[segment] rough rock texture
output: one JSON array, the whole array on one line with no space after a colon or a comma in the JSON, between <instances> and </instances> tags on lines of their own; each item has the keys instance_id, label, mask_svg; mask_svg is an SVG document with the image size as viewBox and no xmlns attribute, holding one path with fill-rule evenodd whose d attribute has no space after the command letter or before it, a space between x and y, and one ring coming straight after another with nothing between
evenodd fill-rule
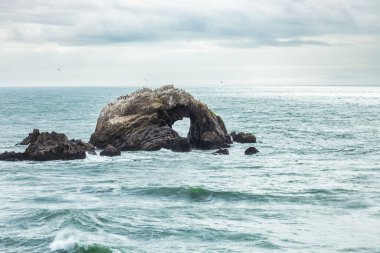
<instances>
[{"instance_id":1,"label":"rough rock texture","mask_svg":"<svg viewBox=\"0 0 380 253\"><path fill-rule=\"evenodd\" d=\"M19 160L34 160L38 161L57 160L62 160L85 159L87 150L90 154L95 152L95 147L91 144L85 143L81 140L68 140L67 136L63 134L54 132L54 131L50 133L46 132L39 133L39 129L34 129L32 133L20 143L28 143L29 145L23 153L9 152L5 152L0 155L0 160L14 161Z\"/></svg>"},{"instance_id":2,"label":"rough rock texture","mask_svg":"<svg viewBox=\"0 0 380 253\"><path fill-rule=\"evenodd\" d=\"M107 146L104 150L100 152L100 156L109 156L111 157L116 156L120 156L121 154L121 152L117 149L111 145L107 145Z\"/></svg>"},{"instance_id":3,"label":"rough rock texture","mask_svg":"<svg viewBox=\"0 0 380 253\"><path fill-rule=\"evenodd\" d=\"M222 148L218 150L212 153L212 154L217 155L229 155L229 150L224 148Z\"/></svg>"},{"instance_id":4,"label":"rough rock texture","mask_svg":"<svg viewBox=\"0 0 380 253\"><path fill-rule=\"evenodd\" d=\"M255 154L259 152L259 150L258 150L254 147L250 147L245 151L245 155L251 155Z\"/></svg>"},{"instance_id":5,"label":"rough rock texture","mask_svg":"<svg viewBox=\"0 0 380 253\"><path fill-rule=\"evenodd\" d=\"M37 139L37 138L40 134L39 129L33 129L33 131L34 132L30 133L29 134L26 138L25 137L23 141L18 144L20 145L27 145L31 143L34 143Z\"/></svg>"},{"instance_id":6,"label":"rough rock texture","mask_svg":"<svg viewBox=\"0 0 380 253\"><path fill-rule=\"evenodd\" d=\"M24 158L24 154L22 153L17 153L13 151L10 152L6 151L5 152L0 154L0 160L7 161L12 161L25 160Z\"/></svg>"},{"instance_id":7,"label":"rough rock texture","mask_svg":"<svg viewBox=\"0 0 380 253\"><path fill-rule=\"evenodd\" d=\"M230 133L230 135L233 139L233 141L241 143L256 143L256 137L253 135L249 133L242 133L244 132L235 133L237 132L234 132Z\"/></svg>"},{"instance_id":8,"label":"rough rock texture","mask_svg":"<svg viewBox=\"0 0 380 253\"><path fill-rule=\"evenodd\" d=\"M206 105L195 99L188 93L168 85L155 90L145 88L129 95L120 97L115 101L109 104L102 110L98 119L96 128L90 139L90 143L100 148L105 148L109 143L119 150L157 150L164 148L179 152L188 151L193 147L200 149L211 149L224 147L231 143L231 139L221 118L213 113ZM183 119L183 117L189 117L191 122L189 132L187 138L181 137L171 128L175 121Z\"/></svg>"}]
</instances>

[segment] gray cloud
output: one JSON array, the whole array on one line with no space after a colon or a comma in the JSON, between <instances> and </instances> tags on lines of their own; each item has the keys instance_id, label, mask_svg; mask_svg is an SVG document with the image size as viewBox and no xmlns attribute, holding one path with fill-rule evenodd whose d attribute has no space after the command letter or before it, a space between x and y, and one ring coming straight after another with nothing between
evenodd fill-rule
<instances>
[{"instance_id":1,"label":"gray cloud","mask_svg":"<svg viewBox=\"0 0 380 253\"><path fill-rule=\"evenodd\" d=\"M211 0L206 2L198 0L183 0L169 1L151 0L147 1L97 0L90 1L82 0L53 1L45 0L5 0L0 2L0 37L2 41L28 43L54 43L62 45L91 45L115 43L169 41L208 41L229 47L253 47L262 45L281 46L314 45L328 45L329 41L322 41L317 36L343 36L348 35L371 36L380 34L380 2L376 0L337 0L323 1L301 0L264 0L260 1L238 0L234 1L224 0Z\"/></svg>"}]
</instances>

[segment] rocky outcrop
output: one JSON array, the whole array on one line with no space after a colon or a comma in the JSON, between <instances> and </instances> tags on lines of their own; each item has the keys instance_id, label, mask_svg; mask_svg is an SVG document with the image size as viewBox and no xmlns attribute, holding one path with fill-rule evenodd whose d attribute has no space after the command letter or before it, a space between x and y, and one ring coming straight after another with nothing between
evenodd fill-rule
<instances>
[{"instance_id":1,"label":"rocky outcrop","mask_svg":"<svg viewBox=\"0 0 380 253\"><path fill-rule=\"evenodd\" d=\"M219 149L216 151L211 154L218 155L229 155L229 150L225 148L220 148L222 149Z\"/></svg>"},{"instance_id":2,"label":"rocky outcrop","mask_svg":"<svg viewBox=\"0 0 380 253\"><path fill-rule=\"evenodd\" d=\"M249 133L242 133L244 132L235 133L237 132L234 132L230 133L230 135L232 138L234 142L245 143L256 143L256 137L253 135Z\"/></svg>"},{"instance_id":3,"label":"rocky outcrop","mask_svg":"<svg viewBox=\"0 0 380 253\"><path fill-rule=\"evenodd\" d=\"M0 162L1 160L6 161L14 161L25 160L24 158L24 154L22 153L11 151L12 152L5 151L4 153L0 153Z\"/></svg>"},{"instance_id":4,"label":"rocky outcrop","mask_svg":"<svg viewBox=\"0 0 380 253\"><path fill-rule=\"evenodd\" d=\"M109 156L111 157L116 156L120 156L121 154L121 152L111 145L107 145L107 147L105 149L100 152L100 156Z\"/></svg>"},{"instance_id":5,"label":"rocky outcrop","mask_svg":"<svg viewBox=\"0 0 380 253\"><path fill-rule=\"evenodd\" d=\"M21 141L18 145L28 145L28 144L36 142L37 138L40 134L39 129L33 129L32 133L29 133L29 135Z\"/></svg>"},{"instance_id":6,"label":"rocky outcrop","mask_svg":"<svg viewBox=\"0 0 380 253\"><path fill-rule=\"evenodd\" d=\"M181 152L188 151L192 148L203 149L211 149L224 147L231 143L231 139L227 132L226 128L222 119L214 113L203 103L195 99L188 93L168 85L155 90L144 88L129 95L120 97L115 101L107 105L101 112L97 122L96 128L90 139L90 143L100 148L105 148L109 143L119 150L158 150L163 148ZM183 119L185 117L190 118L190 127L187 138L181 137L171 128L175 121Z\"/></svg>"},{"instance_id":7,"label":"rocky outcrop","mask_svg":"<svg viewBox=\"0 0 380 253\"><path fill-rule=\"evenodd\" d=\"M84 159L86 156L86 152L95 153L95 148L92 144L86 143L81 140L68 140L67 136L63 134L54 132L49 133L45 132L40 133L38 129L34 129L32 133L21 142L24 145L29 144L25 151L23 153L9 152L5 152L0 155L0 160L14 161L19 160L33 160L37 161L58 160L63 160Z\"/></svg>"},{"instance_id":8,"label":"rocky outcrop","mask_svg":"<svg viewBox=\"0 0 380 253\"><path fill-rule=\"evenodd\" d=\"M245 155L251 155L255 154L259 152L259 150L258 150L254 147L250 147L245 151Z\"/></svg>"}]
</instances>

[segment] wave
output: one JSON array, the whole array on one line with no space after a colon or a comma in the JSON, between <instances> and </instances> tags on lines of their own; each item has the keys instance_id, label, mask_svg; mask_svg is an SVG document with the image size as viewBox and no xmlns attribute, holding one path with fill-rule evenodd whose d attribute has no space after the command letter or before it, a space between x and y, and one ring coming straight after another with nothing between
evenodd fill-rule
<instances>
[{"instance_id":1,"label":"wave","mask_svg":"<svg viewBox=\"0 0 380 253\"><path fill-rule=\"evenodd\" d=\"M135 195L162 198L174 198L185 199L196 202L206 202L214 200L219 200L229 202L241 201L261 203L268 203L272 202L293 204L294 203L316 205L339 205L345 208L354 209L367 208L368 204L362 201L358 202L353 202L351 196L356 192L352 190L342 189L309 189L293 192L278 192L275 194L262 194L248 193L236 191L220 191L210 190L200 187L181 186L183 187L150 187L127 189L123 187L123 191L128 191Z\"/></svg>"},{"instance_id":2,"label":"wave","mask_svg":"<svg viewBox=\"0 0 380 253\"><path fill-rule=\"evenodd\" d=\"M52 224L55 226L65 227L70 226L74 226L80 229L84 229L88 231L95 231L103 225L103 221L106 222L92 213L97 210L81 209L42 209L28 210L28 209L18 217L9 220L7 226L16 228L21 225L27 223L36 227L43 226L47 224Z\"/></svg>"},{"instance_id":3,"label":"wave","mask_svg":"<svg viewBox=\"0 0 380 253\"><path fill-rule=\"evenodd\" d=\"M163 197L185 197L195 201L209 201L214 193L214 192L205 189L200 187L156 187L152 188L148 187L149 188L140 188L133 191L138 195L150 196Z\"/></svg>"},{"instance_id":4,"label":"wave","mask_svg":"<svg viewBox=\"0 0 380 253\"><path fill-rule=\"evenodd\" d=\"M210 190L200 187L181 186L183 187L148 187L144 188L132 189L132 193L139 195L146 196L165 197L184 198L188 199L192 201L201 202L205 202L213 200L211 199L234 200L248 200L253 199L257 201L265 201L266 195L258 195L254 194L237 192L233 191L216 191Z\"/></svg>"},{"instance_id":5,"label":"wave","mask_svg":"<svg viewBox=\"0 0 380 253\"><path fill-rule=\"evenodd\" d=\"M50 245L50 250L54 252L65 253L112 253L112 251L109 247L96 243L91 243L90 240L92 239L77 231L64 230L59 232L55 237L53 242Z\"/></svg>"}]
</instances>

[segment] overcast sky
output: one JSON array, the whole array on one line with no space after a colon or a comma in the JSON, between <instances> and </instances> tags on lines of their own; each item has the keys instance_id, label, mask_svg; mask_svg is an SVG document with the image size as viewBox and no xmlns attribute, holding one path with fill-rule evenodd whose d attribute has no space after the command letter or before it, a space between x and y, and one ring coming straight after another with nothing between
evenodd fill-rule
<instances>
[{"instance_id":1,"label":"overcast sky","mask_svg":"<svg viewBox=\"0 0 380 253\"><path fill-rule=\"evenodd\" d=\"M156 86L168 83L180 85L217 85L222 81L227 85L380 85L380 0L206 0L0 0L0 86L50 86L105 85Z\"/></svg>"}]
</instances>

